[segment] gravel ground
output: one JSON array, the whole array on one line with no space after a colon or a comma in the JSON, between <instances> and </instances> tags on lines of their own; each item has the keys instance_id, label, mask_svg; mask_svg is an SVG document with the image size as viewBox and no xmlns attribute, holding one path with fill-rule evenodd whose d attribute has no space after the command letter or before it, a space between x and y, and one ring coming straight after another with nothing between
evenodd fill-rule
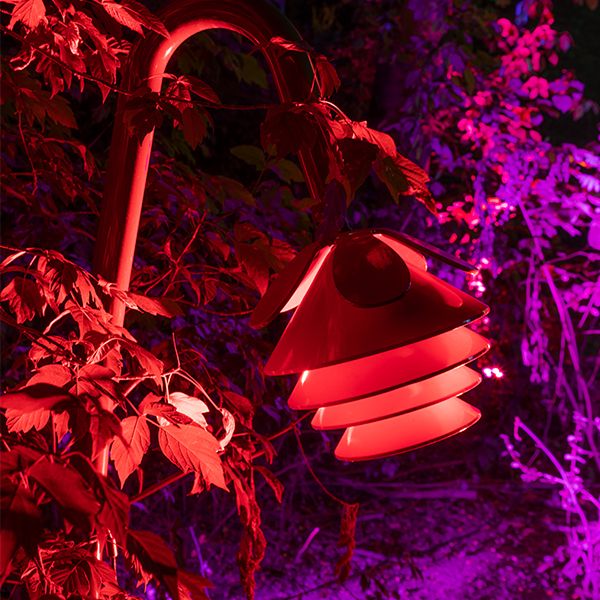
<instances>
[{"instance_id":1,"label":"gravel ground","mask_svg":"<svg viewBox=\"0 0 600 600\"><path fill-rule=\"evenodd\" d=\"M355 552L349 577L342 583L335 577L335 565L343 550L337 546L339 531L339 508L330 500L315 506L311 493L306 498L305 513L295 513L294 527L280 514L286 511L286 503L278 511L274 506L266 509L265 533L269 544L262 568L257 575L257 600L315 600L396 599L400 600L573 599L578 597L571 583L561 576L561 568L549 559L564 542L564 536L559 530L563 514L547 505L547 491L525 493L521 487L489 484L477 491L464 484L449 486L411 486L410 490L386 488L387 493L362 503L357 523ZM235 563L230 558L235 552L227 546L234 532L226 527L223 539L208 542L203 552L214 566L210 575L216 585L210 596L214 600L243 598Z\"/></svg>"}]
</instances>

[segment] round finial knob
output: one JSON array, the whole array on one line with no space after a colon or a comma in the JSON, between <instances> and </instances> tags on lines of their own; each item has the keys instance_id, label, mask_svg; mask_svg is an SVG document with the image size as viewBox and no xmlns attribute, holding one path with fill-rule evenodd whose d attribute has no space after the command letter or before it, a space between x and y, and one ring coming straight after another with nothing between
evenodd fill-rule
<instances>
[{"instance_id":1,"label":"round finial knob","mask_svg":"<svg viewBox=\"0 0 600 600\"><path fill-rule=\"evenodd\" d=\"M407 292L410 286L410 273L406 264L399 255L386 244L376 238L369 232L358 232L339 235L333 250L333 277L337 290L350 302L361 307L374 307L384 305L399 299Z\"/></svg>"}]
</instances>

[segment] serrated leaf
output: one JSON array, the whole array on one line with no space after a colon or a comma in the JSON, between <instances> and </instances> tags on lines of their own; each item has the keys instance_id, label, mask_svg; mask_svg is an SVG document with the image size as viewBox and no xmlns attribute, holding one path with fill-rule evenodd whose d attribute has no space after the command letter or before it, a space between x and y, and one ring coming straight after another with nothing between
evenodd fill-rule
<instances>
[{"instance_id":1,"label":"serrated leaf","mask_svg":"<svg viewBox=\"0 0 600 600\"><path fill-rule=\"evenodd\" d=\"M77 127L75 116L66 98L56 95L43 105L48 117L57 123L71 129L73 129Z\"/></svg>"},{"instance_id":2,"label":"serrated leaf","mask_svg":"<svg viewBox=\"0 0 600 600\"><path fill-rule=\"evenodd\" d=\"M101 4L107 13L117 22L135 31L140 34L144 34L142 27L153 31L165 37L169 37L169 34L163 22L143 5L134 0L123 0L119 3L109 0L103 0Z\"/></svg>"},{"instance_id":3,"label":"serrated leaf","mask_svg":"<svg viewBox=\"0 0 600 600\"><path fill-rule=\"evenodd\" d=\"M45 427L49 420L51 414L50 410L42 409L35 410L24 414L20 409L14 409L8 408L5 413L7 427L10 432L20 432L25 433L33 429L38 430L39 431Z\"/></svg>"},{"instance_id":4,"label":"serrated leaf","mask_svg":"<svg viewBox=\"0 0 600 600\"><path fill-rule=\"evenodd\" d=\"M119 342L127 351L140 365L147 374L155 378L159 384L164 365L162 361L154 356L153 354L138 344L124 339L120 339Z\"/></svg>"},{"instance_id":5,"label":"serrated leaf","mask_svg":"<svg viewBox=\"0 0 600 600\"><path fill-rule=\"evenodd\" d=\"M334 67L325 56L320 54L315 57L315 66L316 72L319 82L320 91L322 97L327 98L331 96L339 87L341 82Z\"/></svg>"},{"instance_id":6,"label":"serrated leaf","mask_svg":"<svg viewBox=\"0 0 600 600\"><path fill-rule=\"evenodd\" d=\"M190 396L181 392L173 392L168 395L167 401L176 408L177 412L187 416L193 421L202 427L206 428L208 424L204 416L202 416L210 411L210 410L206 403L196 397Z\"/></svg>"},{"instance_id":7,"label":"serrated leaf","mask_svg":"<svg viewBox=\"0 0 600 600\"><path fill-rule=\"evenodd\" d=\"M70 370L65 366L57 364L50 364L40 367L28 381L28 385L40 383L50 384L54 386L61 387L67 384L71 380L73 376Z\"/></svg>"},{"instance_id":8,"label":"serrated leaf","mask_svg":"<svg viewBox=\"0 0 600 600\"><path fill-rule=\"evenodd\" d=\"M219 104L220 100L215 90L205 82L196 77L187 74L184 79L189 83L190 87L189 88L192 93L214 104Z\"/></svg>"},{"instance_id":9,"label":"serrated leaf","mask_svg":"<svg viewBox=\"0 0 600 600\"><path fill-rule=\"evenodd\" d=\"M150 431L145 417L137 417L134 416L125 418L121 422L121 437L116 437L112 443L110 450L110 455L114 463L122 488L127 479L140 464L142 459L150 446Z\"/></svg>"},{"instance_id":10,"label":"serrated leaf","mask_svg":"<svg viewBox=\"0 0 600 600\"><path fill-rule=\"evenodd\" d=\"M374 170L377 176L386 186L392 197L397 201L400 195L407 193L409 188L408 180L401 169L399 169L391 157L387 156L382 158L378 158L374 164Z\"/></svg>"},{"instance_id":11,"label":"serrated leaf","mask_svg":"<svg viewBox=\"0 0 600 600\"><path fill-rule=\"evenodd\" d=\"M43 0L17 0L11 14L11 19L8 26L9 29L13 29L17 23L21 22L31 29L35 29L42 21L45 21L46 9Z\"/></svg>"},{"instance_id":12,"label":"serrated leaf","mask_svg":"<svg viewBox=\"0 0 600 600\"><path fill-rule=\"evenodd\" d=\"M219 443L214 436L204 429L196 425L170 425L159 429L158 439L160 447L164 455L183 472L197 472L201 473L207 484L213 484L227 490L221 461L217 453L220 449Z\"/></svg>"},{"instance_id":13,"label":"serrated leaf","mask_svg":"<svg viewBox=\"0 0 600 600\"><path fill-rule=\"evenodd\" d=\"M42 314L46 305L46 301L37 282L27 278L21 277L16 277L6 285L0 294L0 301L6 301L15 315L18 324L31 320L35 317Z\"/></svg>"},{"instance_id":14,"label":"serrated leaf","mask_svg":"<svg viewBox=\"0 0 600 600\"><path fill-rule=\"evenodd\" d=\"M149 531L137 530L129 530L127 538L127 551L130 557L134 557L138 564L144 572L151 574L165 584L173 598L179 598L178 584L177 579L177 566L174 554L161 537Z\"/></svg>"}]
</instances>

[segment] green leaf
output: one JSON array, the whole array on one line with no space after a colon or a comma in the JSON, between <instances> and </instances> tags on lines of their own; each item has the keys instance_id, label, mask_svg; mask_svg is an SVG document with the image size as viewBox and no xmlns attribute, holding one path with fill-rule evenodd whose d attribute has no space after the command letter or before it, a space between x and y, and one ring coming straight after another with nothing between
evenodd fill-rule
<instances>
[{"instance_id":1,"label":"green leaf","mask_svg":"<svg viewBox=\"0 0 600 600\"><path fill-rule=\"evenodd\" d=\"M269 165L269 168L282 179L285 183L299 182L304 182L304 177L302 172L296 164L290 160L283 158L275 161Z\"/></svg>"},{"instance_id":2,"label":"green leaf","mask_svg":"<svg viewBox=\"0 0 600 600\"><path fill-rule=\"evenodd\" d=\"M231 148L230 152L239 159L250 165L255 167L257 171L264 171L266 163L264 153L261 148L250 145L240 145Z\"/></svg>"}]
</instances>

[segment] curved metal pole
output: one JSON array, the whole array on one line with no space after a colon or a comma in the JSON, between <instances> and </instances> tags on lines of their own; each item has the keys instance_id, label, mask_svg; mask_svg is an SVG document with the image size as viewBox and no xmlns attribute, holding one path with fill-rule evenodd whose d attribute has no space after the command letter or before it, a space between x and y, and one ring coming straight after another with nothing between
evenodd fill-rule
<instances>
[{"instance_id":1,"label":"curved metal pole","mask_svg":"<svg viewBox=\"0 0 600 600\"><path fill-rule=\"evenodd\" d=\"M292 41L300 41L299 33L282 14L264 0L176 0L160 15L170 35L167 39L152 32L134 47L126 65L123 86L128 93L144 87L159 93L168 63L179 46L192 36L205 30L218 28L230 30L241 34L262 50L273 77L278 95L282 102L301 102L310 99L315 75L306 56L297 52L281 54L269 44L272 37L279 36ZM128 96L121 96L118 101L108 166L106 185L95 248L94 267L97 273L124 291L129 287L154 132L150 132L140 141L129 131L125 118L128 102ZM300 155L300 161L310 193L316 198L321 198L324 179L314 158L308 155ZM126 305L115 300L111 308L114 324L123 325ZM108 448L103 448L96 460L97 469L105 476L108 471ZM102 553L102 548L98 546L98 558Z\"/></svg>"},{"instance_id":2,"label":"curved metal pole","mask_svg":"<svg viewBox=\"0 0 600 600\"><path fill-rule=\"evenodd\" d=\"M270 68L279 98L283 102L305 101L309 99L314 82L314 73L306 56L296 52L283 54L269 44L271 38L277 36L296 41L300 40L299 34L287 19L265 0L178 0L160 14L170 34L168 39L152 33L138 43L130 55L125 69L124 86L127 92L134 92L142 86L159 93L168 63L178 47L190 37L205 30L219 28L234 31L244 36L261 49ZM127 95L119 99L112 139L103 204L95 249L94 266L97 273L125 291L129 286L154 133L147 134L141 142L129 131L125 119L128 102ZM313 157L304 154L300 159L309 191L315 198L321 198L323 178ZM122 325L126 308L122 302L114 302L112 309L114 323Z\"/></svg>"}]
</instances>

